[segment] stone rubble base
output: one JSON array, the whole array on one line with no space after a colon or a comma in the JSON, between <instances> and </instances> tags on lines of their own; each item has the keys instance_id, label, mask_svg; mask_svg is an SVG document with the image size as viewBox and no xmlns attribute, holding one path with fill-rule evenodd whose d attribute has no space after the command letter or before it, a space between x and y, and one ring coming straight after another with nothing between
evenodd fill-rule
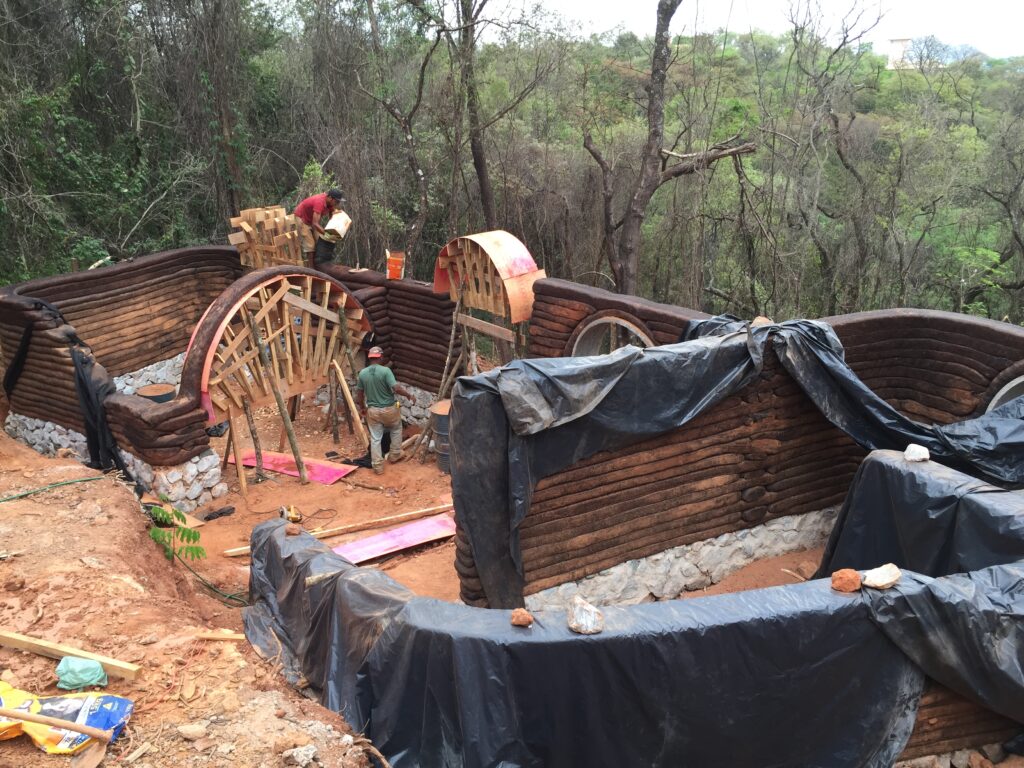
<instances>
[{"instance_id":1,"label":"stone rubble base","mask_svg":"<svg viewBox=\"0 0 1024 768\"><path fill-rule=\"evenodd\" d=\"M179 385L185 354L184 352L177 356L151 364L140 369L120 376L114 377L113 381L118 392L128 395L133 395L141 387L152 384L170 384Z\"/></svg>"},{"instance_id":2,"label":"stone rubble base","mask_svg":"<svg viewBox=\"0 0 1024 768\"><path fill-rule=\"evenodd\" d=\"M180 511L191 512L228 492L228 485L221 480L220 462L217 454L209 450L177 466L153 467L128 452L119 449L120 456L135 480L148 490L165 497ZM87 441L85 435L55 424L11 412L5 421L4 429L12 437L47 456L54 456L60 451L65 455L72 455L84 462L88 461Z\"/></svg>"},{"instance_id":3,"label":"stone rubble base","mask_svg":"<svg viewBox=\"0 0 1024 768\"><path fill-rule=\"evenodd\" d=\"M819 511L774 519L753 528L724 534L715 538L678 547L643 558L624 562L578 581L565 583L524 597L527 610L564 609L576 593L595 606L634 604L677 598L682 592L699 590L719 582L731 573L755 561L822 546L827 539L838 513L838 506Z\"/></svg>"}]
</instances>

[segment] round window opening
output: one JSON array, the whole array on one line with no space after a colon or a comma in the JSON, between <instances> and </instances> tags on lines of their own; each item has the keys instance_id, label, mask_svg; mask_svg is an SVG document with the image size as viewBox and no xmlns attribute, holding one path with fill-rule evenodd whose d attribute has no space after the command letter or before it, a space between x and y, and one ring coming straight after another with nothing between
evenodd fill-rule
<instances>
[{"instance_id":1,"label":"round window opening","mask_svg":"<svg viewBox=\"0 0 1024 768\"><path fill-rule=\"evenodd\" d=\"M656 346L646 331L628 319L612 316L591 318L577 335L571 347L571 357L605 355L627 345L643 348Z\"/></svg>"},{"instance_id":2,"label":"round window opening","mask_svg":"<svg viewBox=\"0 0 1024 768\"><path fill-rule=\"evenodd\" d=\"M986 413L1016 398L1024 395L1024 374L1010 381L995 394L986 409Z\"/></svg>"}]
</instances>

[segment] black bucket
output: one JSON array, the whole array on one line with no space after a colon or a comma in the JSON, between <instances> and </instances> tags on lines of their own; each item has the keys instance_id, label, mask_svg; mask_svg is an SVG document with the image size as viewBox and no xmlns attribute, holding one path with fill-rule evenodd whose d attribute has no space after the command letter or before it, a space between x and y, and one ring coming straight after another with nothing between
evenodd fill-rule
<instances>
[{"instance_id":1,"label":"black bucket","mask_svg":"<svg viewBox=\"0 0 1024 768\"><path fill-rule=\"evenodd\" d=\"M430 408L432 429L434 438L434 446L437 458L437 465L440 471L445 474L450 474L449 436L450 422L449 413L451 402L446 399L436 403Z\"/></svg>"}]
</instances>

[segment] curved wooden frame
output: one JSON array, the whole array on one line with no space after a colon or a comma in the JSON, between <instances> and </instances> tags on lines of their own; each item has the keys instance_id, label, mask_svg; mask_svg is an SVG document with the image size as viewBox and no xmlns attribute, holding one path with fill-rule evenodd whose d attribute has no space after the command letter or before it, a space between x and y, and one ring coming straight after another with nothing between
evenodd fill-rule
<instances>
[{"instance_id":1,"label":"curved wooden frame","mask_svg":"<svg viewBox=\"0 0 1024 768\"><path fill-rule=\"evenodd\" d=\"M233 285L231 290L209 307L194 331L186 357L185 367L191 370L202 360L198 386L201 403L211 424L228 419L230 405L241 410L243 399L255 408L275 402L270 380L261 365L249 318L259 324L261 337L270 348L272 373L284 398L314 392L328 382L332 360L346 366L344 343L346 332L352 348L356 350L371 327L363 307L340 282L323 273L301 268L280 267L251 272ZM343 311L346 319L344 329L340 320Z\"/></svg>"},{"instance_id":2,"label":"curved wooden frame","mask_svg":"<svg viewBox=\"0 0 1024 768\"><path fill-rule=\"evenodd\" d=\"M511 234L502 229L462 236L452 240L440 251L435 265L434 280L434 292L448 293L452 301L457 301L461 289L463 307L479 309L509 320L512 324L528 321L532 313L534 281L546 277L544 270L539 269L525 245Z\"/></svg>"}]
</instances>

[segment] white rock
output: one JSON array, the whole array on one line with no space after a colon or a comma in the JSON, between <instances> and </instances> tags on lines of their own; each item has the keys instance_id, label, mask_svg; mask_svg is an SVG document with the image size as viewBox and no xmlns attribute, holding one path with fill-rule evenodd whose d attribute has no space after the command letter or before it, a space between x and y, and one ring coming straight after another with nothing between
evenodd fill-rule
<instances>
[{"instance_id":1,"label":"white rock","mask_svg":"<svg viewBox=\"0 0 1024 768\"><path fill-rule=\"evenodd\" d=\"M188 484L192 483L198 475L199 471L196 464L190 462L184 465L182 473L182 478L185 483Z\"/></svg>"},{"instance_id":2,"label":"white rock","mask_svg":"<svg viewBox=\"0 0 1024 768\"><path fill-rule=\"evenodd\" d=\"M201 482L195 481L188 488L184 496L189 500L195 500L199 498L205 490Z\"/></svg>"},{"instance_id":3,"label":"white rock","mask_svg":"<svg viewBox=\"0 0 1024 768\"><path fill-rule=\"evenodd\" d=\"M186 740L193 741L203 738L207 735L207 724L202 722L179 725L177 728L178 733Z\"/></svg>"},{"instance_id":4,"label":"white rock","mask_svg":"<svg viewBox=\"0 0 1024 768\"><path fill-rule=\"evenodd\" d=\"M211 451L208 451L198 457L197 468L200 473L204 473L218 466L219 464L219 457Z\"/></svg>"},{"instance_id":5,"label":"white rock","mask_svg":"<svg viewBox=\"0 0 1024 768\"><path fill-rule=\"evenodd\" d=\"M930 460L930 455L928 449L923 446L912 443L907 446L904 452L904 460L912 462L925 462Z\"/></svg>"},{"instance_id":6,"label":"white rock","mask_svg":"<svg viewBox=\"0 0 1024 768\"><path fill-rule=\"evenodd\" d=\"M285 765L295 765L301 768L305 768L315 762L317 754L317 748L315 744L309 744L307 745L287 750L281 754Z\"/></svg>"},{"instance_id":7,"label":"white rock","mask_svg":"<svg viewBox=\"0 0 1024 768\"><path fill-rule=\"evenodd\" d=\"M602 612L586 601L577 594L573 598L567 609L567 622L570 629L574 632L587 635L600 633L604 628L604 620Z\"/></svg>"},{"instance_id":8,"label":"white rock","mask_svg":"<svg viewBox=\"0 0 1024 768\"><path fill-rule=\"evenodd\" d=\"M878 589L888 589L897 583L901 577L901 570L891 562L877 568L864 572L862 579L863 586Z\"/></svg>"}]
</instances>

